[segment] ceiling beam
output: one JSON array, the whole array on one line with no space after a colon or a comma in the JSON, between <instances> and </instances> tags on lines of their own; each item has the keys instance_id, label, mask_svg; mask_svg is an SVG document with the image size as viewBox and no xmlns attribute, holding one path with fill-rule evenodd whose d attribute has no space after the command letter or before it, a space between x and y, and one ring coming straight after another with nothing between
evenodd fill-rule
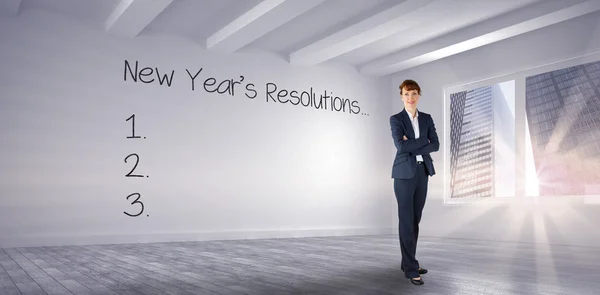
<instances>
[{"instance_id":1,"label":"ceiling beam","mask_svg":"<svg viewBox=\"0 0 600 295\"><path fill-rule=\"evenodd\" d=\"M154 0L150 1L140 0L122 0L120 2L105 22L105 30L110 33L130 37L135 37L159 15L173 0Z\"/></svg>"},{"instance_id":2,"label":"ceiling beam","mask_svg":"<svg viewBox=\"0 0 600 295\"><path fill-rule=\"evenodd\" d=\"M2 16L6 16L13 17L18 15L20 10L21 2L23 1L19 0L1 0L0 3L0 15Z\"/></svg>"},{"instance_id":3,"label":"ceiling beam","mask_svg":"<svg viewBox=\"0 0 600 295\"><path fill-rule=\"evenodd\" d=\"M407 0L335 33L313 43L290 54L289 59L291 64L295 65L312 66L326 61L356 49L385 38L416 25L420 25L415 21L423 21L423 15L419 14L419 10L426 9L430 9L430 4L436 3L436 0Z\"/></svg>"},{"instance_id":4,"label":"ceiling beam","mask_svg":"<svg viewBox=\"0 0 600 295\"><path fill-rule=\"evenodd\" d=\"M365 75L382 76L391 74L457 54L526 33L600 10L600 1L596 0L582 1L565 0L561 1L544 1L499 17L489 21L478 24L445 36L379 59L359 67L360 73Z\"/></svg>"},{"instance_id":5,"label":"ceiling beam","mask_svg":"<svg viewBox=\"0 0 600 295\"><path fill-rule=\"evenodd\" d=\"M256 40L271 31L320 4L326 0L263 0L263 1L206 39L206 45L207 49L216 50L224 52L234 52Z\"/></svg>"}]
</instances>

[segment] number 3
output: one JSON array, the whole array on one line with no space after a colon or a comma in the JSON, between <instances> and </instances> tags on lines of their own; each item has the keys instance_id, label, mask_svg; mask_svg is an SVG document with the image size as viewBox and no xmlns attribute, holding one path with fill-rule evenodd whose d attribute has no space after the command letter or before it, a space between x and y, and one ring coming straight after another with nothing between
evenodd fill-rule
<instances>
[{"instance_id":1,"label":"number 3","mask_svg":"<svg viewBox=\"0 0 600 295\"><path fill-rule=\"evenodd\" d=\"M134 215L131 214L124 211L124 215L125 214L131 217L136 217L142 214L144 210L144 204L140 201L139 200L141 196L139 193L133 193L129 195L125 198L129 200L129 198L133 196L137 196L136 199L130 204L132 205L136 204L136 203L141 205L141 209L140 212Z\"/></svg>"}]
</instances>

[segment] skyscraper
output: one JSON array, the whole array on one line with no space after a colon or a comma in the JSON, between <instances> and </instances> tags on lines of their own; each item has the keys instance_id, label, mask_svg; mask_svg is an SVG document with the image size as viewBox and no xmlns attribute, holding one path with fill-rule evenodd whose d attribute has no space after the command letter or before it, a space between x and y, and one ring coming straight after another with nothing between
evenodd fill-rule
<instances>
[{"instance_id":1,"label":"skyscraper","mask_svg":"<svg viewBox=\"0 0 600 295\"><path fill-rule=\"evenodd\" d=\"M515 196L515 127L514 81L505 82L482 87L472 90L451 94L450 150L451 198L471 198Z\"/></svg>"},{"instance_id":2,"label":"skyscraper","mask_svg":"<svg viewBox=\"0 0 600 295\"><path fill-rule=\"evenodd\" d=\"M594 62L562 69L527 77L526 82L526 110L532 147L532 152L539 184L540 196L600 194L597 185L600 181L600 62Z\"/></svg>"},{"instance_id":3,"label":"skyscraper","mask_svg":"<svg viewBox=\"0 0 600 295\"><path fill-rule=\"evenodd\" d=\"M493 139L492 133L493 129L493 118L492 89L490 85L473 90L451 94L451 154L450 158L451 164L451 198L476 197L488 197L493 195L493 176L494 172L492 159Z\"/></svg>"}]
</instances>

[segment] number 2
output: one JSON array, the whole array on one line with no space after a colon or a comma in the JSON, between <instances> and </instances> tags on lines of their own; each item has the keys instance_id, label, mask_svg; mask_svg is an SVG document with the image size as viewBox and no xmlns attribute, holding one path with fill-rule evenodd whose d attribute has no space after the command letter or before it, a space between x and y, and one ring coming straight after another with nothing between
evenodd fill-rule
<instances>
[{"instance_id":1,"label":"number 2","mask_svg":"<svg viewBox=\"0 0 600 295\"><path fill-rule=\"evenodd\" d=\"M127 163L128 158L132 156L136 157L136 161L134 166L131 170L131 171L124 176L128 177L143 177L143 175L132 174L137 167L137 166L139 162L139 155L135 154L137 153L133 153L129 155L124 159L125 163Z\"/></svg>"}]
</instances>

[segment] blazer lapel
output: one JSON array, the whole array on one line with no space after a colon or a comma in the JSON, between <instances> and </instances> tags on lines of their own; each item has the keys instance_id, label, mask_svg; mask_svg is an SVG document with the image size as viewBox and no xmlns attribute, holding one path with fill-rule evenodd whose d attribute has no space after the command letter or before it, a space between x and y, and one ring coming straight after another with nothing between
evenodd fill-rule
<instances>
[{"instance_id":1,"label":"blazer lapel","mask_svg":"<svg viewBox=\"0 0 600 295\"><path fill-rule=\"evenodd\" d=\"M401 117L402 119L406 130L405 131L407 134L408 138L414 139L416 135L415 135L411 120L410 119L410 114L404 109L401 113Z\"/></svg>"}]
</instances>

